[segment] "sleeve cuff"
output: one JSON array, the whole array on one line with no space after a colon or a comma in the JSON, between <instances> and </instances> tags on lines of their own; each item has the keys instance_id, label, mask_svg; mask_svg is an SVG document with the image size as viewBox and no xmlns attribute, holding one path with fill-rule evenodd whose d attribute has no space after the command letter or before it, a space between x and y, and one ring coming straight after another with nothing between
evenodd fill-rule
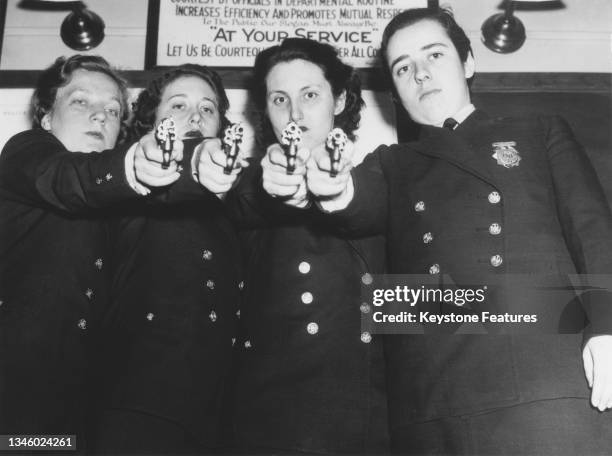
<instances>
[{"instance_id":1,"label":"sleeve cuff","mask_svg":"<svg viewBox=\"0 0 612 456\"><path fill-rule=\"evenodd\" d=\"M135 153L138 143L134 143L128 150L125 156L125 171L126 179L129 185L134 191L140 195L144 196L150 194L150 189L139 183L136 177L135 166Z\"/></svg>"}]
</instances>

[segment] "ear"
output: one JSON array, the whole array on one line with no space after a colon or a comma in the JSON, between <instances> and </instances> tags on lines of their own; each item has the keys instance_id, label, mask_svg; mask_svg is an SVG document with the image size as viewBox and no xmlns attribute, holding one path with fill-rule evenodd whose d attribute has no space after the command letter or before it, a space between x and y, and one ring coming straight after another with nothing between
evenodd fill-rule
<instances>
[{"instance_id":1,"label":"ear","mask_svg":"<svg viewBox=\"0 0 612 456\"><path fill-rule=\"evenodd\" d=\"M468 52L468 55L465 62L463 63L465 78L468 79L474 76L475 70L475 63L474 58L471 52Z\"/></svg>"},{"instance_id":2,"label":"ear","mask_svg":"<svg viewBox=\"0 0 612 456\"><path fill-rule=\"evenodd\" d=\"M345 108L346 102L346 90L344 90L335 100L334 116L341 114L339 113L342 113Z\"/></svg>"},{"instance_id":3,"label":"ear","mask_svg":"<svg viewBox=\"0 0 612 456\"><path fill-rule=\"evenodd\" d=\"M47 131L50 131L51 129L51 124L50 113L46 113L42 118L40 123L42 128Z\"/></svg>"}]
</instances>

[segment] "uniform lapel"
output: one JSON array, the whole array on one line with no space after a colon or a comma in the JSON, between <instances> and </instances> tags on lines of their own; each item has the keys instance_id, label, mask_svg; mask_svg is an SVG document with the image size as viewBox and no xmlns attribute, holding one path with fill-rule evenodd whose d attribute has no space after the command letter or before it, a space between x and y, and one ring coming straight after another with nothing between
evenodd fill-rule
<instances>
[{"instance_id":1,"label":"uniform lapel","mask_svg":"<svg viewBox=\"0 0 612 456\"><path fill-rule=\"evenodd\" d=\"M416 150L422 154L442 159L451 163L466 171L479 177L492 185L496 185L494 179L488 171L482 155L478 153L476 139L485 132L491 119L483 112L476 109L472 114L453 131L438 127L430 126L422 126L419 141L414 144Z\"/></svg>"}]
</instances>

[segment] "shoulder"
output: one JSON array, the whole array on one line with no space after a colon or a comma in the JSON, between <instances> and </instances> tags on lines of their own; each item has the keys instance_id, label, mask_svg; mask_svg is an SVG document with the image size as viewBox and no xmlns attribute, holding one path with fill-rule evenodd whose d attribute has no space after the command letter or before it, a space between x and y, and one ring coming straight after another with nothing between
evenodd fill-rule
<instances>
[{"instance_id":1,"label":"shoulder","mask_svg":"<svg viewBox=\"0 0 612 456\"><path fill-rule=\"evenodd\" d=\"M528 113L524 116L518 117L508 117L504 116L494 117L490 119L491 124L497 128L504 129L538 130L546 132L551 130L560 129L570 130L569 124L565 118L559 115L541 115Z\"/></svg>"},{"instance_id":2,"label":"shoulder","mask_svg":"<svg viewBox=\"0 0 612 456\"><path fill-rule=\"evenodd\" d=\"M31 129L19 133L10 138L2 150L2 156L8 155L19 152L25 149L37 149L42 147L50 149L55 148L59 150L65 150L60 141L51 134L44 130L40 129Z\"/></svg>"}]
</instances>

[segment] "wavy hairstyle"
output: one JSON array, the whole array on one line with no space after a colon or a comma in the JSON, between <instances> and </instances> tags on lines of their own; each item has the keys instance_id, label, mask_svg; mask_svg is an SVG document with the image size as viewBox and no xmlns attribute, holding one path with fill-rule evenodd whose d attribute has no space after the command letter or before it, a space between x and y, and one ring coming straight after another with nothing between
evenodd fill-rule
<instances>
[{"instance_id":1,"label":"wavy hairstyle","mask_svg":"<svg viewBox=\"0 0 612 456\"><path fill-rule=\"evenodd\" d=\"M281 44L266 49L258 54L255 61L251 92L259 113L258 142L260 146L265 147L277 141L273 133L272 127L266 112L266 99L267 93L266 78L274 66L280 63L300 59L313 63L321 68L326 79L330 83L335 99L346 91L346 101L344 110L334 118L334 125L343 129L351 140L355 139L354 131L358 128L361 117L360 111L365 104L362 98L360 80L354 68L344 63L339 59L336 49L330 45L303 38L287 38Z\"/></svg>"},{"instance_id":2,"label":"wavy hairstyle","mask_svg":"<svg viewBox=\"0 0 612 456\"><path fill-rule=\"evenodd\" d=\"M229 101L220 76L213 70L204 66L193 64L183 64L168 71L153 80L149 84L139 95L136 101L132 104L133 116L128 128L128 136L130 141L136 141L144 135L153 130L155 122L156 111L160 103L164 89L172 82L182 77L193 76L200 78L210 86L216 95L221 119L221 126L218 133L219 138L230 123L225 114L229 108Z\"/></svg>"},{"instance_id":3,"label":"wavy hairstyle","mask_svg":"<svg viewBox=\"0 0 612 456\"><path fill-rule=\"evenodd\" d=\"M126 133L126 121L128 114L127 104L128 97L126 81L116 72L102 56L76 54L67 58L63 56L56 59L54 63L41 73L32 97L31 106L32 122L33 128L42 128L41 123L44 116L52 111L56 98L58 89L65 86L71 81L73 73L77 70L83 70L105 74L113 80L119 89L121 96L120 102L121 106L121 127L117 143L121 142L124 138Z\"/></svg>"}]
</instances>

